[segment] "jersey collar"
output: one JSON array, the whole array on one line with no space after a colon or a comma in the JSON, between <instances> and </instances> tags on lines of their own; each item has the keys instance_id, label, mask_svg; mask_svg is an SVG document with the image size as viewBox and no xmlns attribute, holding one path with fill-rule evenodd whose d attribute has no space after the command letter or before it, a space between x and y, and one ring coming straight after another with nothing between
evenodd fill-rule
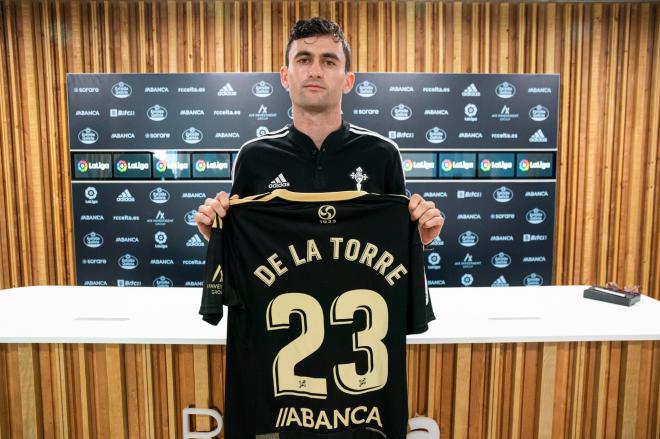
<instances>
[{"instance_id":1,"label":"jersey collar","mask_svg":"<svg viewBox=\"0 0 660 439\"><path fill-rule=\"evenodd\" d=\"M289 136L291 141L294 146L309 152L316 151L317 149L311 138L306 134L300 131L292 123L288 125L289 127ZM342 119L341 126L336 130L330 133L323 142L322 147L334 149L341 145L345 142L347 134L349 133L350 124L346 121Z\"/></svg>"}]
</instances>

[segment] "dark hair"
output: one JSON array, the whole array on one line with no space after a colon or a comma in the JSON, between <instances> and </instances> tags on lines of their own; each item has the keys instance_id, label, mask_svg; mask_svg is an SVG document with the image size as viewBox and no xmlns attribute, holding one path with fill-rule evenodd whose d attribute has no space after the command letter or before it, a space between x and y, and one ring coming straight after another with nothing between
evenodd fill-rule
<instances>
[{"instance_id":1,"label":"dark hair","mask_svg":"<svg viewBox=\"0 0 660 439\"><path fill-rule=\"evenodd\" d=\"M351 68L351 54L350 47L344 36L341 28L336 22L319 17L315 17L297 21L294 25L290 32L285 54L285 63L288 68L289 64L289 53L292 43L296 40L313 36L321 36L328 35L333 37L334 41L341 42L346 61L345 66L345 71L349 72Z\"/></svg>"}]
</instances>

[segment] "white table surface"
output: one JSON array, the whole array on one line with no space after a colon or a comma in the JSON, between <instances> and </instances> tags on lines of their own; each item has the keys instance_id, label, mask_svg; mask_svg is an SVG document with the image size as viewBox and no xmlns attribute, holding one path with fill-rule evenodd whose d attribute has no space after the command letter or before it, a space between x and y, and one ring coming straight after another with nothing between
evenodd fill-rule
<instances>
[{"instance_id":1,"label":"white table surface","mask_svg":"<svg viewBox=\"0 0 660 439\"><path fill-rule=\"evenodd\" d=\"M198 314L202 288L143 288L40 286L0 290L0 343L110 343L133 344L224 344L226 340L225 318L218 326L207 325ZM583 286L549 286L544 287L470 288L433 288L431 293L436 319L425 333L408 337L408 344L433 344L621 340L660 340L660 301L642 295L641 301L631 308L582 298Z\"/></svg>"}]
</instances>

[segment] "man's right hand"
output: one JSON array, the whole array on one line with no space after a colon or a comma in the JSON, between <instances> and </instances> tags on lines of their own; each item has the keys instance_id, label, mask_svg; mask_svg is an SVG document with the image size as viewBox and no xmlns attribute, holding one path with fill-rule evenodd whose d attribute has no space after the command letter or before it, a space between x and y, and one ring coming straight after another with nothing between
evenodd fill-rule
<instances>
[{"instance_id":1,"label":"man's right hand","mask_svg":"<svg viewBox=\"0 0 660 439\"><path fill-rule=\"evenodd\" d=\"M225 218L229 205L229 195L223 191L217 194L215 198L207 198L204 204L199 206L197 211L194 217L199 231L207 241L210 239L211 229L215 215L217 214L221 218ZM232 198L239 198L235 194Z\"/></svg>"}]
</instances>

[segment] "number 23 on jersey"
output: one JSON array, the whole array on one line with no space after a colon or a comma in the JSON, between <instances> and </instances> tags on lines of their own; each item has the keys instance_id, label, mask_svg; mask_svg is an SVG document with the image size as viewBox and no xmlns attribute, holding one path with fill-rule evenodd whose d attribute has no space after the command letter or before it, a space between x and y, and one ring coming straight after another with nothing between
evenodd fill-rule
<instances>
[{"instance_id":1,"label":"number 23 on jersey","mask_svg":"<svg viewBox=\"0 0 660 439\"><path fill-rule=\"evenodd\" d=\"M291 314L299 314L302 329L300 335L280 350L273 361L274 396L289 395L325 399L328 395L326 378L295 375L295 366L322 346L324 338L324 317L321 305L313 296L304 293L292 292L279 295L269 303L266 314L267 330L289 329ZM335 385L342 391L349 394L360 394L377 390L385 386L388 376L388 351L382 341L388 333L388 309L385 301L380 294L368 289L355 289L344 292L333 301L330 313L330 325L353 324L354 312L360 311L365 313L366 324L364 329L352 334L353 352L363 351L367 357L367 371L363 374L358 374L356 363L341 363L333 366L333 374Z\"/></svg>"}]
</instances>

